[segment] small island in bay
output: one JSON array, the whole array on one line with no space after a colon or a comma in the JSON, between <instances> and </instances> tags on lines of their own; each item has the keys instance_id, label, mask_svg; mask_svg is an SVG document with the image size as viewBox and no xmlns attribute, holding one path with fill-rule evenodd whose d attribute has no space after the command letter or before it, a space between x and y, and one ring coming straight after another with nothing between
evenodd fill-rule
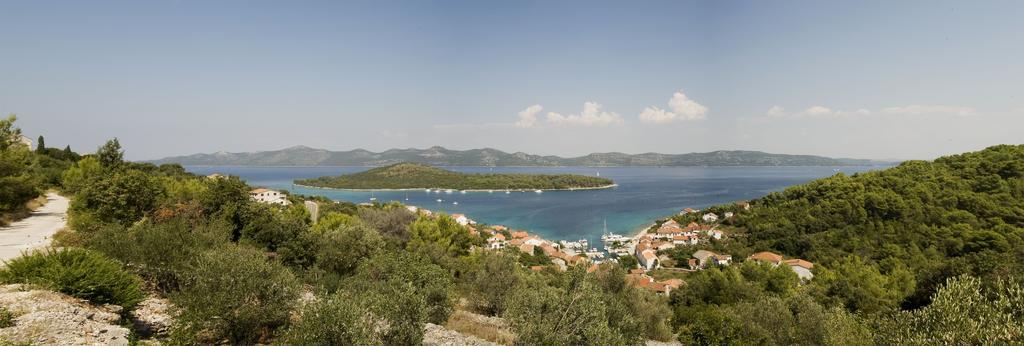
<instances>
[{"instance_id":1,"label":"small island in bay","mask_svg":"<svg viewBox=\"0 0 1024 346\"><path fill-rule=\"evenodd\" d=\"M295 180L295 184L309 187L343 189L426 189L483 190L561 190L607 188L615 186L612 180L599 177L569 174L481 174L456 172L418 163L400 163L352 174Z\"/></svg>"}]
</instances>

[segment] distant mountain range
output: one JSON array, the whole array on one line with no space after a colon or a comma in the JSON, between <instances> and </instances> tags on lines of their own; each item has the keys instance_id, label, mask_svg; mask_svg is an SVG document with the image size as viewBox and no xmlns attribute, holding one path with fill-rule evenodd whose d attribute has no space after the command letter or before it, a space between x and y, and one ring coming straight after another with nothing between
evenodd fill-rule
<instances>
[{"instance_id":1,"label":"distant mountain range","mask_svg":"<svg viewBox=\"0 0 1024 346\"><path fill-rule=\"evenodd\" d=\"M705 153L673 154L645 153L641 154L609 153L595 153L578 157L539 156L520 152L508 153L490 148L466 150L452 150L437 146L425 149L393 149L378 153L360 149L345 151L332 151L301 146L296 146L280 150L242 153L221 152L172 157L149 161L156 164L177 163L189 166L382 166L405 162L419 163L437 166L846 166L881 165L887 162L860 159L832 158L808 155L773 154L756 151L717 151Z\"/></svg>"}]
</instances>

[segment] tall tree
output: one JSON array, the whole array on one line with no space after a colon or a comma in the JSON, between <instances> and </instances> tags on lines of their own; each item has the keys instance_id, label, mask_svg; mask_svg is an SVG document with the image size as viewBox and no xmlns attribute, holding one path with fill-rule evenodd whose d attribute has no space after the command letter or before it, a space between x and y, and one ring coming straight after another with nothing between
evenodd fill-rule
<instances>
[{"instance_id":1,"label":"tall tree","mask_svg":"<svg viewBox=\"0 0 1024 346\"><path fill-rule=\"evenodd\" d=\"M117 138L110 139L103 146L99 148L96 154L102 166L106 168L112 168L120 165L123 161L123 150Z\"/></svg>"},{"instance_id":2,"label":"tall tree","mask_svg":"<svg viewBox=\"0 0 1024 346\"><path fill-rule=\"evenodd\" d=\"M41 134L38 138L36 151L39 153L41 153L45 151L45 145L44 138Z\"/></svg>"},{"instance_id":3,"label":"tall tree","mask_svg":"<svg viewBox=\"0 0 1024 346\"><path fill-rule=\"evenodd\" d=\"M73 153L70 148L70 145L67 145L64 149L64 155L65 159L70 159L72 156L73 158Z\"/></svg>"},{"instance_id":4,"label":"tall tree","mask_svg":"<svg viewBox=\"0 0 1024 346\"><path fill-rule=\"evenodd\" d=\"M13 113L5 119L0 119L0 150L6 150L10 146L17 142L21 133L19 128L13 126L17 118Z\"/></svg>"}]
</instances>

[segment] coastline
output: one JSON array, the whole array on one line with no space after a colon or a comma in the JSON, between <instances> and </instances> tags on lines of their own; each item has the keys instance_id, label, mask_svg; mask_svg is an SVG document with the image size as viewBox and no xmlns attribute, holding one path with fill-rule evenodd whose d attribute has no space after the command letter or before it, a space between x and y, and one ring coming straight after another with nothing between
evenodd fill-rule
<instances>
[{"instance_id":1,"label":"coastline","mask_svg":"<svg viewBox=\"0 0 1024 346\"><path fill-rule=\"evenodd\" d=\"M596 190L613 188L618 186L618 184L612 184L594 187L567 188L555 189L467 189L463 190L459 189L449 189L454 191L479 192L503 191L532 192L537 190L544 191L566 191L589 190ZM338 188L313 186L298 184L293 182L292 185L306 188L331 190L364 192L381 191L403 191L430 190L450 190L446 188L439 188L435 187L431 188L424 187L416 188L404 188L390 189L386 188L374 189Z\"/></svg>"}]
</instances>

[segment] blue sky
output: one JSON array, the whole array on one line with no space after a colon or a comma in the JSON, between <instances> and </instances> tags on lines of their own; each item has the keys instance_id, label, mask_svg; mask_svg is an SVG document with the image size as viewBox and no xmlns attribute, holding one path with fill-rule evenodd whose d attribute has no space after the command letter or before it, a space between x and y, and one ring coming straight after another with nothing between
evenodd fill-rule
<instances>
[{"instance_id":1,"label":"blue sky","mask_svg":"<svg viewBox=\"0 0 1024 346\"><path fill-rule=\"evenodd\" d=\"M483 2L477 1L343 2L37 2L0 2L0 113L18 113L20 126L30 135L45 134L48 143L90 151L109 137L119 137L133 160L199 152L270 150L299 144L337 150L443 146L459 149L484 147L541 154L574 155L605 151L678 153L736 149L883 159L931 158L997 144L1024 142L1024 99L1020 98L1024 76L1024 2L812 2L797 1L607 2L593 1Z\"/></svg>"}]
</instances>

